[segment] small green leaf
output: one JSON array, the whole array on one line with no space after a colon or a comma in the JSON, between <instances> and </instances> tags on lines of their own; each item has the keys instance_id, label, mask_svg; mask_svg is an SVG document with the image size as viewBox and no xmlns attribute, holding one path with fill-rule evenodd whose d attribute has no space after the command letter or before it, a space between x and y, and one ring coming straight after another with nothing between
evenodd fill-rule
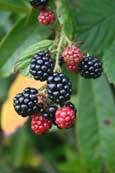
<instances>
[{"instance_id":1,"label":"small green leaf","mask_svg":"<svg viewBox=\"0 0 115 173\"><path fill-rule=\"evenodd\" d=\"M53 42L54 41L49 40L44 40L42 41L41 41L32 45L25 50L24 49L24 53L23 51L21 56L20 54L19 62L21 60L22 61L26 58L30 56L32 56L39 51L43 50L48 49L49 45L50 47Z\"/></svg>"},{"instance_id":2,"label":"small green leaf","mask_svg":"<svg viewBox=\"0 0 115 173\"><path fill-rule=\"evenodd\" d=\"M1 55L0 62L0 77L5 77L13 73L15 64L18 58L20 58L23 52L30 46L35 43L48 38L48 36L53 32L47 27L45 28L39 25L37 21L32 22L32 18L27 24L27 18L25 17L26 18L22 18L7 35L2 41L0 45L0 57ZM35 16L32 17L35 18Z\"/></svg>"},{"instance_id":3,"label":"small green leaf","mask_svg":"<svg viewBox=\"0 0 115 173\"><path fill-rule=\"evenodd\" d=\"M16 65L16 67L19 71L25 75L27 75L28 77L29 73L29 66L32 56L35 56L33 55L40 51L48 49L52 44L54 42L50 40L44 40L42 41L41 41L32 45L33 46L28 47L26 51L25 49L23 53L22 51L22 55L20 55L20 57Z\"/></svg>"}]
</instances>

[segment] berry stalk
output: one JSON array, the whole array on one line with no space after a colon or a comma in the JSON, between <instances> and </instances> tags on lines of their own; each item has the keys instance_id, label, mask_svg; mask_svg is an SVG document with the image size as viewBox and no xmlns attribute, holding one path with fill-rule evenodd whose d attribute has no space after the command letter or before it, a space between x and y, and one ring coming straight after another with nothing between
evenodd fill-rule
<instances>
[{"instance_id":1,"label":"berry stalk","mask_svg":"<svg viewBox=\"0 0 115 173\"><path fill-rule=\"evenodd\" d=\"M56 60L54 70L54 72L61 72L61 69L59 63L59 59L60 55L63 42L64 38L62 33L61 31L60 38L57 49Z\"/></svg>"}]
</instances>

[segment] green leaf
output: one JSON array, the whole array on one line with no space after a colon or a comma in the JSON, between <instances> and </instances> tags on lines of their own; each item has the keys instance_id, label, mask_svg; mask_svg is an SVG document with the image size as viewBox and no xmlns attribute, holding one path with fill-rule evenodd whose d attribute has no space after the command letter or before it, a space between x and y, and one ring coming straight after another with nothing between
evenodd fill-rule
<instances>
[{"instance_id":1,"label":"green leaf","mask_svg":"<svg viewBox=\"0 0 115 173\"><path fill-rule=\"evenodd\" d=\"M78 7L77 22L76 27L77 25L77 29L78 39L84 41L84 45L81 47L85 50L90 52L94 54L101 54L104 50L110 46L115 38L115 10L114 6L115 4L114 0L102 0L104 1L96 0L91 0L93 1L87 0L80 0Z\"/></svg>"},{"instance_id":2,"label":"green leaf","mask_svg":"<svg viewBox=\"0 0 115 173\"><path fill-rule=\"evenodd\" d=\"M25 13L29 12L29 9L27 5L25 4L23 0L7 0L3 1L5 0L0 0L0 10L4 10L16 12L16 13L19 12L27 12Z\"/></svg>"},{"instance_id":3,"label":"green leaf","mask_svg":"<svg viewBox=\"0 0 115 173\"><path fill-rule=\"evenodd\" d=\"M78 121L78 126L77 128L78 132L79 146L82 157L83 156L88 168L94 172L98 172L102 170L103 166L106 165L105 168L111 171L114 169L115 157L114 158L115 152L115 148L114 150L115 142L115 106L113 97L111 91L107 82L103 76L102 78L95 80L80 79L79 88L79 105L78 116L79 114Z\"/></svg>"},{"instance_id":4,"label":"green leaf","mask_svg":"<svg viewBox=\"0 0 115 173\"><path fill-rule=\"evenodd\" d=\"M40 51L45 50L49 48L53 42L54 41L48 40L44 40L42 41L41 41L32 45L33 46L28 47L26 51L25 49L22 53L22 55L20 55L20 57L18 61L16 66L19 71L23 73L23 74L28 76L29 74L29 65L31 61L32 56L35 56L33 55Z\"/></svg>"},{"instance_id":5,"label":"green leaf","mask_svg":"<svg viewBox=\"0 0 115 173\"><path fill-rule=\"evenodd\" d=\"M25 58L29 58L27 57L32 56L39 51L47 49L50 45L51 47L51 44L54 42L50 40L44 40L42 41L41 41L37 43L35 43L29 47L25 50L24 49L24 53L23 51L20 59L19 57L19 62L21 60L22 62Z\"/></svg>"},{"instance_id":6,"label":"green leaf","mask_svg":"<svg viewBox=\"0 0 115 173\"><path fill-rule=\"evenodd\" d=\"M68 0L63 0L59 2L57 2L58 6L59 6L57 11L60 22L64 27L64 31L68 38L71 39L72 39L75 33L74 30L75 32L74 21L74 15L75 15L74 13L76 9L73 8L75 7L74 0L71 0L71 4L70 6L70 1Z\"/></svg>"},{"instance_id":7,"label":"green leaf","mask_svg":"<svg viewBox=\"0 0 115 173\"><path fill-rule=\"evenodd\" d=\"M33 20L34 21L32 24L32 19L30 22L26 23L26 18L24 18L20 20L8 34L2 41L0 45L0 77L4 77L9 75L14 72L14 66L17 60L17 59L21 57L22 53L25 50L30 46L35 43L47 38L51 33L50 29L47 27L45 27L45 28L39 25L38 24L38 23ZM34 17L35 19L35 16Z\"/></svg>"},{"instance_id":8,"label":"green leaf","mask_svg":"<svg viewBox=\"0 0 115 173\"><path fill-rule=\"evenodd\" d=\"M2 26L4 28L5 32L9 30L11 28L12 24L11 19L10 21L10 17L11 13L9 12L0 12L0 18L2 18L1 23L0 21L0 26ZM5 22L4 23L4 21L5 21Z\"/></svg>"},{"instance_id":9,"label":"green leaf","mask_svg":"<svg viewBox=\"0 0 115 173\"><path fill-rule=\"evenodd\" d=\"M105 52L103 58L104 65L104 69L106 73L110 83L114 83L115 85L115 41L114 41L111 47L106 51Z\"/></svg>"}]
</instances>

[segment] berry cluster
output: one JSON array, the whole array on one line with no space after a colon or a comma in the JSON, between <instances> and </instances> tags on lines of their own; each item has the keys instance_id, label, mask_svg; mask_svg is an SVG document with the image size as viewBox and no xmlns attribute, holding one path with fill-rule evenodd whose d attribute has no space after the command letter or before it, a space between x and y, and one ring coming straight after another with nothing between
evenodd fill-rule
<instances>
[{"instance_id":1,"label":"berry cluster","mask_svg":"<svg viewBox=\"0 0 115 173\"><path fill-rule=\"evenodd\" d=\"M39 135L45 133L51 128L53 124L60 128L68 128L72 127L75 122L77 112L74 105L70 102L67 102L70 100L72 92L72 85L68 77L67 77L62 73L58 72L54 72L54 68L55 60L51 58L50 51L46 50L47 51L41 51L36 54L32 59L30 63L30 66L29 71L35 80L46 81L47 85L43 91L37 90L33 88L27 88L22 91L22 93L17 94L14 99L14 107L16 112L24 117L28 116L32 116L32 118L31 127L34 132ZM62 65L63 61L62 57L59 57L59 64Z\"/></svg>"},{"instance_id":2,"label":"berry cluster","mask_svg":"<svg viewBox=\"0 0 115 173\"><path fill-rule=\"evenodd\" d=\"M75 122L77 110L76 110L74 105L70 102L69 101L71 97L72 91L72 84L68 77L67 77L61 72L54 72L55 61L56 60L52 59L50 51L46 50L47 51L42 51L37 53L32 59L30 63L30 67L29 71L35 80L45 81L48 83L47 84L45 88L46 89L41 92L33 88L26 88L23 92L16 95L14 99L14 107L16 112L20 115L24 117L28 116L32 116L32 118L31 127L34 132L39 135L45 133L51 128L53 124L60 128L69 128L73 126ZM99 60L95 58L90 56L83 58L83 55L80 49L74 46L68 48L67 48L66 48L62 56L59 57L59 62L57 62L61 65L65 62L67 66L68 70L72 71L73 72L79 72L83 77L88 78L96 78L102 75L102 64Z\"/></svg>"},{"instance_id":3,"label":"berry cluster","mask_svg":"<svg viewBox=\"0 0 115 173\"><path fill-rule=\"evenodd\" d=\"M72 84L70 80L61 70L61 66L65 63L68 71L75 73L79 73L82 77L86 78L93 79L100 77L103 71L102 64L100 60L92 56L84 56L80 48L73 45L66 47L67 43L63 42L62 45L57 36L56 45L59 40L59 45L57 49L55 49L55 45L54 43L53 51L49 50L41 51L34 55L30 63L29 72L34 79L41 81L45 81L46 83L43 88L39 89L39 92L37 89L29 87L25 89L20 93L15 96L13 105L16 112L20 115L24 117L28 116L32 116L31 127L35 134L39 135L45 133L54 125L61 129L65 128L69 128L73 126L75 122L76 118L77 111L74 105L70 101L72 93ZM30 0L31 5L35 8L40 10L40 13L38 17L39 22L43 25L51 24L55 21L55 16L53 12L47 9L48 4L49 0ZM51 58L54 50L56 56L56 60ZM60 35L60 41L61 39L61 33Z\"/></svg>"},{"instance_id":4,"label":"berry cluster","mask_svg":"<svg viewBox=\"0 0 115 173\"><path fill-rule=\"evenodd\" d=\"M49 0L30 0L30 4L36 9L40 10L40 12L38 16L38 20L41 25L46 25L53 24L55 20L55 15L53 11L47 9L48 4Z\"/></svg>"}]
</instances>

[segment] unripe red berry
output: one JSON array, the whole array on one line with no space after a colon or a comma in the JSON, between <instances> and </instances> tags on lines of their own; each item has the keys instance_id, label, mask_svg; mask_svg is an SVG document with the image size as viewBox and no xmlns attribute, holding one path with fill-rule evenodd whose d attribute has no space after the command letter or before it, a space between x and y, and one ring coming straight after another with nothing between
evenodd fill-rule
<instances>
[{"instance_id":1,"label":"unripe red berry","mask_svg":"<svg viewBox=\"0 0 115 173\"><path fill-rule=\"evenodd\" d=\"M72 46L65 49L63 53L63 55L65 63L73 65L79 65L80 61L83 57L83 54L80 48L77 47L73 45Z\"/></svg>"},{"instance_id":2,"label":"unripe red berry","mask_svg":"<svg viewBox=\"0 0 115 173\"><path fill-rule=\"evenodd\" d=\"M71 108L67 106L63 106L65 107L59 108L56 112L56 116L55 114L56 118L56 124L57 124L59 128L68 128L72 127L75 122L76 116L76 115L75 111Z\"/></svg>"},{"instance_id":3,"label":"unripe red berry","mask_svg":"<svg viewBox=\"0 0 115 173\"><path fill-rule=\"evenodd\" d=\"M78 72L76 65L66 64L66 66L67 70L71 72L76 73Z\"/></svg>"},{"instance_id":4,"label":"unripe red berry","mask_svg":"<svg viewBox=\"0 0 115 173\"><path fill-rule=\"evenodd\" d=\"M41 11L38 17L38 20L40 24L45 25L53 24L55 20L55 15L53 11L48 10L44 10L42 11Z\"/></svg>"},{"instance_id":5,"label":"unripe red berry","mask_svg":"<svg viewBox=\"0 0 115 173\"><path fill-rule=\"evenodd\" d=\"M40 135L47 132L51 127L53 123L52 120L50 120L45 118L40 114L36 114L32 116L31 128L35 134Z\"/></svg>"}]
</instances>

